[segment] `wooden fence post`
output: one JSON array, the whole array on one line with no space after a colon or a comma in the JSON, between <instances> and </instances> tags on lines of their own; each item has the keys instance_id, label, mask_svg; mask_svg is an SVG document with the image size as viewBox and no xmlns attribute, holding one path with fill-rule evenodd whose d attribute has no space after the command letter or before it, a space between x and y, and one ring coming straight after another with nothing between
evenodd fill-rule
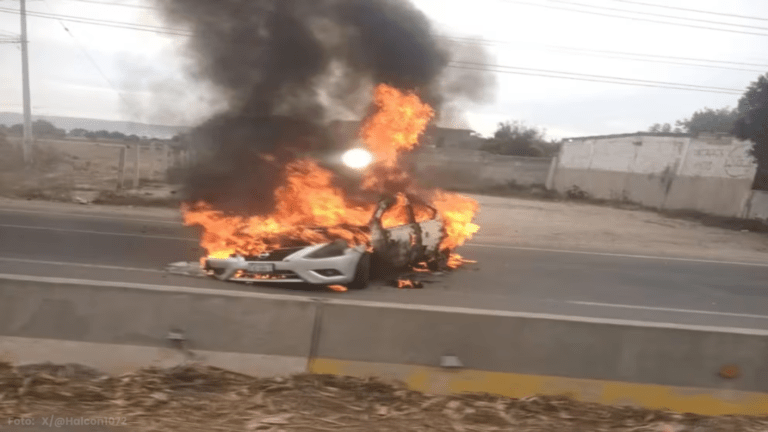
<instances>
[{"instance_id":1,"label":"wooden fence post","mask_svg":"<svg viewBox=\"0 0 768 432\"><path fill-rule=\"evenodd\" d=\"M117 189L118 191L123 189L124 185L125 174L126 166L126 159L127 147L123 145L120 149L119 154L118 174Z\"/></svg>"}]
</instances>

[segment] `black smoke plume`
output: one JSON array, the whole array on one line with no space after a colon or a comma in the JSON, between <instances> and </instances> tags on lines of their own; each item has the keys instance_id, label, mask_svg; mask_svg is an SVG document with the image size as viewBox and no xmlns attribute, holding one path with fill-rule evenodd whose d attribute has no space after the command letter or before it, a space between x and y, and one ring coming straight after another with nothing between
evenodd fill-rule
<instances>
[{"instance_id":1,"label":"black smoke plume","mask_svg":"<svg viewBox=\"0 0 768 432\"><path fill-rule=\"evenodd\" d=\"M325 126L330 107L354 107L362 91L369 91L372 84L385 83L401 89L415 91L438 110L445 98L438 80L450 61L446 45L435 36L429 20L407 0L156 0L170 26L188 28L192 33L186 48L195 65L194 78L214 84L227 101L228 109L195 128L191 133L191 141L198 152L196 165L191 169L186 182L186 199L191 202L204 200L220 210L251 214L265 214L273 208L273 191L281 182L281 168L300 154L332 148L333 140Z\"/></svg>"}]
</instances>

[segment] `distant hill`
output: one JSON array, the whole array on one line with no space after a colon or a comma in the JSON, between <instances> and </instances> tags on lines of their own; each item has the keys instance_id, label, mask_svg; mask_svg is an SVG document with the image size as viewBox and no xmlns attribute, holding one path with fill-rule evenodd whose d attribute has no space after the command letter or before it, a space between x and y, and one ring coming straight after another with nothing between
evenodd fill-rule
<instances>
[{"instance_id":1,"label":"distant hill","mask_svg":"<svg viewBox=\"0 0 768 432\"><path fill-rule=\"evenodd\" d=\"M155 125L132 122L104 120L85 118L78 118L54 116L37 116L33 115L33 121L40 119L48 121L58 128L64 129L68 131L78 128L94 131L103 130L119 132L129 135L135 134L141 137L144 136L151 138L168 139L181 132L190 129L186 127L175 126ZM0 125L10 126L14 124L18 124L23 122L23 115L19 113L0 112Z\"/></svg>"}]
</instances>

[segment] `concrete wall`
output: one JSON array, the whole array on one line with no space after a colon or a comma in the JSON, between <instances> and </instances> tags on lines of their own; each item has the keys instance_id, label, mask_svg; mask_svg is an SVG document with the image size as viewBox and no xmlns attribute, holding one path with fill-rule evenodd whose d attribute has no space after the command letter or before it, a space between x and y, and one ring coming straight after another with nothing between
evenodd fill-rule
<instances>
[{"instance_id":1,"label":"concrete wall","mask_svg":"<svg viewBox=\"0 0 768 432\"><path fill-rule=\"evenodd\" d=\"M656 136L639 134L635 135L575 140L566 141L563 145L553 181L553 188L563 193L576 186L593 197L603 199L624 199L652 207L674 209L687 209L725 216L741 216L751 193L751 187L757 166L748 153L751 143L727 137L702 136L695 138L684 136Z\"/></svg>"},{"instance_id":2,"label":"concrete wall","mask_svg":"<svg viewBox=\"0 0 768 432\"><path fill-rule=\"evenodd\" d=\"M187 347L205 358L211 357L220 366L250 374L296 373L304 371L310 348L314 318L314 306L309 300L217 295L215 290L165 290L160 287L139 285L57 281L41 283L39 279L28 280L22 277L0 281L0 360L34 361L34 353L40 352L40 345L28 342L46 340L61 350L42 350L53 361L74 361L114 372L120 372L138 365L147 365L177 359L181 353L166 339L170 331L181 330L188 341ZM227 353L223 357L215 353Z\"/></svg>"},{"instance_id":3,"label":"concrete wall","mask_svg":"<svg viewBox=\"0 0 768 432\"><path fill-rule=\"evenodd\" d=\"M539 185L545 185L552 158L535 158L495 155L487 152L475 150L441 149L422 149L415 155L414 160L420 177L440 186L465 190L479 190L490 187L507 186L511 183L522 186Z\"/></svg>"},{"instance_id":4,"label":"concrete wall","mask_svg":"<svg viewBox=\"0 0 768 432\"><path fill-rule=\"evenodd\" d=\"M117 373L147 365L169 366L190 359L254 375L277 375L304 372L397 378L418 390L441 394L467 391L496 393L513 397L566 393L580 400L627 404L711 414L768 414L768 331L714 328L468 309L339 300L316 300L298 296L267 295L248 292L0 275L0 359L16 362L77 362ZM169 331L182 331L188 345L181 351L165 338ZM733 380L717 375L723 365L737 365L741 374ZM458 370L440 367L443 356L455 356L463 365Z\"/></svg>"},{"instance_id":5,"label":"concrete wall","mask_svg":"<svg viewBox=\"0 0 768 432\"><path fill-rule=\"evenodd\" d=\"M747 218L756 219L760 219L768 221L768 191L759 191L755 190L752 194L747 208L746 215Z\"/></svg>"},{"instance_id":6,"label":"concrete wall","mask_svg":"<svg viewBox=\"0 0 768 432\"><path fill-rule=\"evenodd\" d=\"M485 141L475 134L473 130L438 127L430 124L424 132L420 139L420 146L425 147L434 147L458 149L478 149ZM359 138L361 122L357 121L333 121L328 124L335 142L340 148L347 148Z\"/></svg>"},{"instance_id":7,"label":"concrete wall","mask_svg":"<svg viewBox=\"0 0 768 432\"><path fill-rule=\"evenodd\" d=\"M667 385L674 386L768 392L768 341L763 334L739 334L678 328L665 328L630 325L626 322L602 320L546 319L531 315L485 311L463 313L447 308L414 309L336 304L324 304L318 357L352 361L439 366L441 357L447 355L458 356L466 369L490 371ZM735 381L724 380L716 373L724 364L737 364L742 368L743 378ZM350 322L358 323L365 333L349 326Z\"/></svg>"}]
</instances>

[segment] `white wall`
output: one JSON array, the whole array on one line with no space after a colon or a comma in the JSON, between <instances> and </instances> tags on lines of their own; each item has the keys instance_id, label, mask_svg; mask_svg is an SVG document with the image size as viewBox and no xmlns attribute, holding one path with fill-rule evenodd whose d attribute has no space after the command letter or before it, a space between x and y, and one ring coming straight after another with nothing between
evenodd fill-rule
<instances>
[{"instance_id":1,"label":"white wall","mask_svg":"<svg viewBox=\"0 0 768 432\"><path fill-rule=\"evenodd\" d=\"M755 190L752 194L746 217L752 219L760 219L768 221L768 191L761 191Z\"/></svg>"},{"instance_id":2,"label":"white wall","mask_svg":"<svg viewBox=\"0 0 768 432\"><path fill-rule=\"evenodd\" d=\"M694 138L683 136L626 135L622 136L576 140L563 143L559 160L552 182L553 187L560 192L567 192L575 187L595 198L615 200L627 200L656 208L687 209L728 216L742 215L751 194L752 181L756 172L756 163L749 154L751 143L728 137L703 136Z\"/></svg>"},{"instance_id":3,"label":"white wall","mask_svg":"<svg viewBox=\"0 0 768 432\"><path fill-rule=\"evenodd\" d=\"M749 154L751 142L732 139L722 142L694 139L691 143L683 166L680 175L695 177L710 177L740 179L753 179L757 169L755 161Z\"/></svg>"},{"instance_id":4,"label":"white wall","mask_svg":"<svg viewBox=\"0 0 768 432\"><path fill-rule=\"evenodd\" d=\"M571 141L563 144L558 167L569 169L584 169L643 174L663 174L671 169L675 173L682 176L745 179L753 179L756 172L756 164L748 153L752 143L729 138L718 139L679 137L638 136L626 136L617 138L603 138Z\"/></svg>"}]
</instances>

